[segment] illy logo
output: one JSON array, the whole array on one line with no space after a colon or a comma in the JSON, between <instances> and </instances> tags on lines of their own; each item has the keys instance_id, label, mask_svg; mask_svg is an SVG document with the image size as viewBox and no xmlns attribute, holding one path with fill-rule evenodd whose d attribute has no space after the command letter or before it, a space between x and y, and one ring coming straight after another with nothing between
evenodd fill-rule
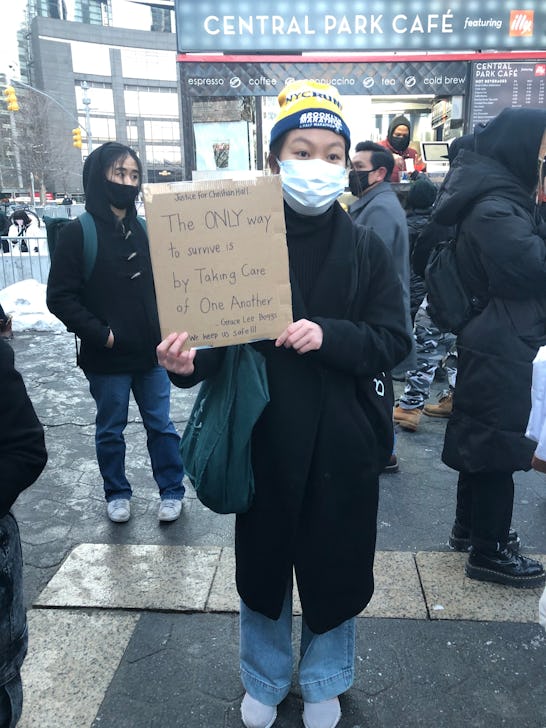
<instances>
[{"instance_id":1,"label":"illy logo","mask_svg":"<svg viewBox=\"0 0 546 728\"><path fill-rule=\"evenodd\" d=\"M512 10L510 13L510 18L509 35L519 37L529 37L533 35L534 23L534 10Z\"/></svg>"}]
</instances>

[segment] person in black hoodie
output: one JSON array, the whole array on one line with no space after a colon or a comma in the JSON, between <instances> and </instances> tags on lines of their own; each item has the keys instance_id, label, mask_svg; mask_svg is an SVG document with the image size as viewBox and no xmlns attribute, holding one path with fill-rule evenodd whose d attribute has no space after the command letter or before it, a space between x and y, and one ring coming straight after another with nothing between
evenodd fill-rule
<instances>
[{"instance_id":1,"label":"person in black hoodie","mask_svg":"<svg viewBox=\"0 0 546 728\"><path fill-rule=\"evenodd\" d=\"M147 435L147 445L153 472L160 494L159 521L172 521L179 517L184 491L182 481L184 473L179 451L179 437L170 418L170 382L164 369L158 365L155 348L161 339L147 234L137 218L135 203L142 180L142 167L133 149L115 142L108 142L92 152L85 161L83 175L87 211L92 215L96 227L98 244L95 264L89 276L86 272L84 262L83 230L79 220L72 221L62 228L53 256L47 289L47 306L60 320L82 340L77 362L86 375L97 409L95 438L97 458L104 485L108 517L116 523L129 520L132 490L125 473L125 444L123 432L127 424L129 399L131 391L139 408Z\"/></svg>"},{"instance_id":2,"label":"person in black hoodie","mask_svg":"<svg viewBox=\"0 0 546 728\"><path fill-rule=\"evenodd\" d=\"M452 414L447 424L442 459L450 467L459 472L456 514L451 536L470 539L471 549L465 568L467 577L519 587L538 587L546 580L544 569L538 561L522 556L509 543L514 494L513 472L530 469L534 445L525 435L530 409L532 363L538 348L546 343L546 228L536 207L538 158L546 153L546 110L524 109L504 110L475 135L475 151L464 149L458 154L443 185L432 214L437 222L444 225L459 225L456 249L459 272L469 291L485 302L483 309L467 323L457 337L458 371Z\"/></svg>"},{"instance_id":3,"label":"person in black hoodie","mask_svg":"<svg viewBox=\"0 0 546 728\"><path fill-rule=\"evenodd\" d=\"M379 142L383 146L390 150L394 156L395 160L395 165L390 177L391 183L396 184L400 182L400 179L404 171L408 170L408 166L406 160L410 159L412 164L409 173L417 172L421 172L425 170L425 166L420 159L418 152L413 148L409 146L411 139L411 128L410 121L404 116L396 116L390 124L388 129L387 138Z\"/></svg>"},{"instance_id":4,"label":"person in black hoodie","mask_svg":"<svg viewBox=\"0 0 546 728\"><path fill-rule=\"evenodd\" d=\"M15 369L13 351L7 342L0 339L0 380L2 384L2 401L0 408L0 727L5 728L14 728L21 716L23 695L20 671L27 650L28 640L26 616L23 598L22 556L18 525L10 510L20 493L34 483L46 465L47 459L43 428L37 417L20 374Z\"/></svg>"}]
</instances>

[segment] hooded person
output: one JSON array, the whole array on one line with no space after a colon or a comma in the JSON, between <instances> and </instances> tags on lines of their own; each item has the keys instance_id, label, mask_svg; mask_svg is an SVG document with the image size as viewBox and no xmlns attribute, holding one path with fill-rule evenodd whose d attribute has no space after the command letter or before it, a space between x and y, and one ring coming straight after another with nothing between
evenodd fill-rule
<instances>
[{"instance_id":1,"label":"hooded person","mask_svg":"<svg viewBox=\"0 0 546 728\"><path fill-rule=\"evenodd\" d=\"M507 542L518 542L510 530L514 495L513 472L530 469L534 444L524 436L529 415L533 360L539 347L546 343L546 232L536 208L538 158L546 153L546 111L536 109L506 109L475 134L474 149L462 149L457 155L441 190L432 214L439 224L459 226L456 249L459 272L470 293L481 302L480 310L459 333L457 341L458 357L457 387L453 399L453 410L446 429L442 460L459 473L456 514L451 538L469 540L471 549L465 569L470 578L520 587L536 587L545 582L546 576L541 563L517 553Z\"/></svg>"},{"instance_id":2,"label":"hooded person","mask_svg":"<svg viewBox=\"0 0 546 728\"><path fill-rule=\"evenodd\" d=\"M23 236L27 231L31 225L33 221L26 210L22 209L13 212L11 216L11 220L12 230L9 234Z\"/></svg>"},{"instance_id":3,"label":"hooded person","mask_svg":"<svg viewBox=\"0 0 546 728\"><path fill-rule=\"evenodd\" d=\"M303 720L306 728L334 728L341 716L338 696L350 687L354 678L355 616L365 608L372 594L379 475L392 452L392 383L377 372L389 372L409 350L401 291L389 251L371 229L354 225L337 200L344 189L350 137L337 90L326 84L303 80L288 84L278 96L280 110L271 133L269 166L281 176L292 296L293 322L274 339L251 343L265 357L270 399L253 430L251 446L255 493L249 512L237 515L235 531L236 579L241 602L240 633L240 669L245 692L241 707L243 723L249 728L271 728L276 721L277 705L288 695L292 679L292 584L294 573L303 609L301 645L298 673L304 705ZM218 371L226 349L192 350L186 346L191 332L174 332L158 346L159 359L178 386L190 387Z\"/></svg>"},{"instance_id":4,"label":"hooded person","mask_svg":"<svg viewBox=\"0 0 546 728\"><path fill-rule=\"evenodd\" d=\"M425 166L420 159L417 151L413 148L409 146L411 139L411 128L410 121L404 116L396 116L389 125L387 134L387 138L378 143L390 150L394 157L395 161L395 165L390 177L390 181L395 184L399 183L403 172L408 171L411 175L414 171L421 172L425 170ZM408 166L406 160L412 160Z\"/></svg>"},{"instance_id":5,"label":"hooded person","mask_svg":"<svg viewBox=\"0 0 546 728\"><path fill-rule=\"evenodd\" d=\"M10 226L8 232L14 251L19 244L20 252L39 252L42 247L42 241L46 242L44 232L41 227L39 218L31 211L20 209L13 212L10 219Z\"/></svg>"},{"instance_id":6,"label":"hooded person","mask_svg":"<svg viewBox=\"0 0 546 728\"><path fill-rule=\"evenodd\" d=\"M147 434L147 444L154 476L160 493L159 521L173 521L180 514L184 488L182 484L183 470L179 452L179 437L170 418L170 382L163 368L157 365L156 347L161 338L148 240L144 227L137 219L135 202L140 190L143 169L133 149L116 142L108 142L94 150L85 161L83 175L87 213L91 215L97 238L96 258L91 271L87 271L82 224L78 218L63 226L53 254L47 288L47 306L82 341L76 361L84 372L97 408L95 443L98 463L103 480L108 518L117 523L129 520L132 489L125 472L125 444L123 434L127 421L129 400L131 391L138 405Z\"/></svg>"}]
</instances>

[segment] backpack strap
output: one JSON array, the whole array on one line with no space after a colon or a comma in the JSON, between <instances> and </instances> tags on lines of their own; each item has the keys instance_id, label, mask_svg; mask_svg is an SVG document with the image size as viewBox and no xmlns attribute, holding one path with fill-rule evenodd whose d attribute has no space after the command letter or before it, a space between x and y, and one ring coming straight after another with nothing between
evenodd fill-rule
<instances>
[{"instance_id":1,"label":"backpack strap","mask_svg":"<svg viewBox=\"0 0 546 728\"><path fill-rule=\"evenodd\" d=\"M84 279L86 282L90 279L96 260L98 244L97 237L96 226L93 217L89 212L85 211L78 217L83 231L83 251L84 273Z\"/></svg>"}]
</instances>

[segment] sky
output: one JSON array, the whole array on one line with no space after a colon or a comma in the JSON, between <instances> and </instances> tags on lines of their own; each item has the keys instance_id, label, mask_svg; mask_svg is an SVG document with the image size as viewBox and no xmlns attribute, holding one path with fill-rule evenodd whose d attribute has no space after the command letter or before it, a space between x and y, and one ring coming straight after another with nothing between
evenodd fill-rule
<instances>
[{"instance_id":1,"label":"sky","mask_svg":"<svg viewBox=\"0 0 546 728\"><path fill-rule=\"evenodd\" d=\"M26 0L9 0L10 10L2 13L2 41L0 44L0 73L8 73L10 63L17 63L17 31L24 19L24 12L26 5Z\"/></svg>"}]
</instances>

